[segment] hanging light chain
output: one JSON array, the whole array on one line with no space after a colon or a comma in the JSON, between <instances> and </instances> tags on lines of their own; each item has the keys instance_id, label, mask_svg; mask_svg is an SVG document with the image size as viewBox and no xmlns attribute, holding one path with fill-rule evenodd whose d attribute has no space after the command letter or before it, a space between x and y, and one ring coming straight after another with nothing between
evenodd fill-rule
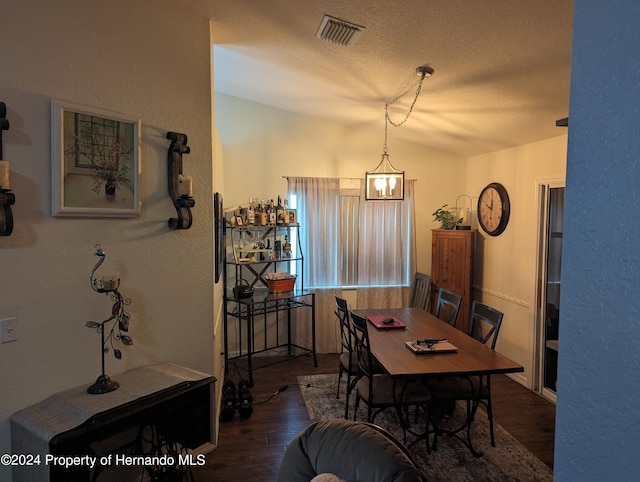
<instances>
[{"instance_id":1,"label":"hanging light chain","mask_svg":"<svg viewBox=\"0 0 640 482\"><path fill-rule=\"evenodd\" d=\"M400 127L407 121L411 114L421 92L423 82L425 77L433 75L433 69L427 66L417 67L416 71L422 75L416 89L415 95L407 113L402 121L398 123L393 122L390 117L388 111L388 106L398 101L404 94L401 94L389 102L385 104L385 119L384 142L383 154L388 154L387 144L388 134L388 124L390 123L395 127Z\"/></svg>"},{"instance_id":2,"label":"hanging light chain","mask_svg":"<svg viewBox=\"0 0 640 482\"><path fill-rule=\"evenodd\" d=\"M399 123L395 123L390 119L388 111L388 106L398 101L402 96L402 94L397 97L385 105L385 119L395 127L400 127L407 121L411 114L419 96L421 92L423 82L428 72L424 69L421 73L421 77L416 90L414 98L403 120ZM386 131L386 124L385 129Z\"/></svg>"}]
</instances>

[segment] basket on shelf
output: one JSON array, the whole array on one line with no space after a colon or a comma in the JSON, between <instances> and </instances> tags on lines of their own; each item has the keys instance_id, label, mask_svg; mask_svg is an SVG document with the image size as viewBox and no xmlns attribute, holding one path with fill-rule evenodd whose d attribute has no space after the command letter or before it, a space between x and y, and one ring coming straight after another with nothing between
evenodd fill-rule
<instances>
[{"instance_id":1,"label":"basket on shelf","mask_svg":"<svg viewBox=\"0 0 640 482\"><path fill-rule=\"evenodd\" d=\"M292 291L294 288L296 280L296 275L285 275L277 277L267 278L268 290L271 293L278 293Z\"/></svg>"}]
</instances>

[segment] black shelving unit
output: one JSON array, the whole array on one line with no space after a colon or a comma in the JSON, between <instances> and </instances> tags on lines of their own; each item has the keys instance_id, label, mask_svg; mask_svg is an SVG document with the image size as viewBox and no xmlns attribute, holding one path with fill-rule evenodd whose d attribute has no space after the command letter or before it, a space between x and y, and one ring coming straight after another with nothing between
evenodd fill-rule
<instances>
[{"instance_id":1,"label":"black shelving unit","mask_svg":"<svg viewBox=\"0 0 640 482\"><path fill-rule=\"evenodd\" d=\"M235 225L226 219L225 239L226 253L224 274L225 286L225 309L224 314L225 344L225 374L229 371L229 361L243 357L247 358L247 375L250 385L254 385L253 370L300 356L313 356L313 366L317 366L315 331L315 293L304 288L304 261L299 236L300 224L256 226ZM302 323L293 313L300 309L310 309L311 346L303 346L294 342L292 334L295 323ZM268 274L284 272L295 274L296 280L292 291L273 293L269 291ZM232 289L239 284L251 286L254 290L251 297L237 298ZM260 356L260 364L254 363L254 355L285 347L287 352L277 357ZM285 249L285 235L291 246L289 254Z\"/></svg>"}]
</instances>

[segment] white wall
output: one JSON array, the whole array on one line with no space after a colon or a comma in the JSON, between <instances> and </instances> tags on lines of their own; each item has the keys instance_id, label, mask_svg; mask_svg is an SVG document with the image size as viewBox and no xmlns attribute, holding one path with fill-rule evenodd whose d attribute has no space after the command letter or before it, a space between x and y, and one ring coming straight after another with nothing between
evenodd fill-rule
<instances>
[{"instance_id":1,"label":"white wall","mask_svg":"<svg viewBox=\"0 0 640 482\"><path fill-rule=\"evenodd\" d=\"M534 322L536 275L537 210L536 201L536 180L565 177L567 136L559 127L559 136L547 140L469 158L467 164L467 191L476 204L481 191L489 182L498 182L504 185L508 192L511 206L511 213L508 227L499 237L488 236L482 229L477 227L477 217L474 212L475 227L479 230L476 245L474 272L474 298L482 301L505 313L496 349L524 366L525 372L517 377L523 383L532 388L532 370L534 339Z\"/></svg>"},{"instance_id":2,"label":"white wall","mask_svg":"<svg viewBox=\"0 0 640 482\"><path fill-rule=\"evenodd\" d=\"M309 176L351 178L364 178L365 171L374 169L380 161L383 147L384 131L369 131L347 127L321 119L299 115L226 95L216 93L216 116L225 158L225 205L230 206L248 202L249 197L268 199L287 194L287 181L282 176ZM465 191L465 159L460 157L396 139L390 133L388 143L389 158L396 169L404 170L407 179L416 179L416 205L418 260L417 270L431 273L431 229L439 228L439 223L434 223L432 213L443 204L454 206L457 196Z\"/></svg>"},{"instance_id":3,"label":"white wall","mask_svg":"<svg viewBox=\"0 0 640 482\"><path fill-rule=\"evenodd\" d=\"M215 370L212 350L214 311L212 193L211 55L208 19L192 14L174 0L114 0L107 2L64 0L58 2L24 1L2 3L3 26L0 30L0 99L7 104L10 130L3 133L4 157L11 162L11 184L16 196L14 234L0 239L0 319L17 316L19 341L0 345L0 453L10 452L9 416L14 412L65 388L92 383L100 372L99 334L83 326L85 321L107 319L112 306L108 299L89 289L89 274L95 262L94 244L101 243L108 256L100 272L122 276L121 292L130 299L132 347L124 347L122 361L106 356L107 373L113 375L143 365L170 361L207 372ZM55 98L142 117L142 173L140 177L142 216L137 219L87 219L51 217L50 98ZM184 156L184 173L194 176L194 225L189 231L169 231L166 220L176 214L167 192L167 130L187 133L192 154ZM0 480L10 480L8 468L0 468Z\"/></svg>"}]
</instances>

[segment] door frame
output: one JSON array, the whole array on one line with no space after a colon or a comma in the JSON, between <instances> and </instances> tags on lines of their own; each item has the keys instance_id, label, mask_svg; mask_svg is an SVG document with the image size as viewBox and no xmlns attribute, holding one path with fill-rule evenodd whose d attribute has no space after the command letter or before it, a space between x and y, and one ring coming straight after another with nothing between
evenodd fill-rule
<instances>
[{"instance_id":1,"label":"door frame","mask_svg":"<svg viewBox=\"0 0 640 482\"><path fill-rule=\"evenodd\" d=\"M545 325L545 316L546 294L543 284L543 278L546 278L547 243L549 192L551 188L566 188L566 178L561 177L536 179L535 207L536 211L536 240L533 272L535 273L534 292L534 325L532 357L532 388L536 392L555 403L557 396L555 392L544 387L544 375Z\"/></svg>"}]
</instances>

